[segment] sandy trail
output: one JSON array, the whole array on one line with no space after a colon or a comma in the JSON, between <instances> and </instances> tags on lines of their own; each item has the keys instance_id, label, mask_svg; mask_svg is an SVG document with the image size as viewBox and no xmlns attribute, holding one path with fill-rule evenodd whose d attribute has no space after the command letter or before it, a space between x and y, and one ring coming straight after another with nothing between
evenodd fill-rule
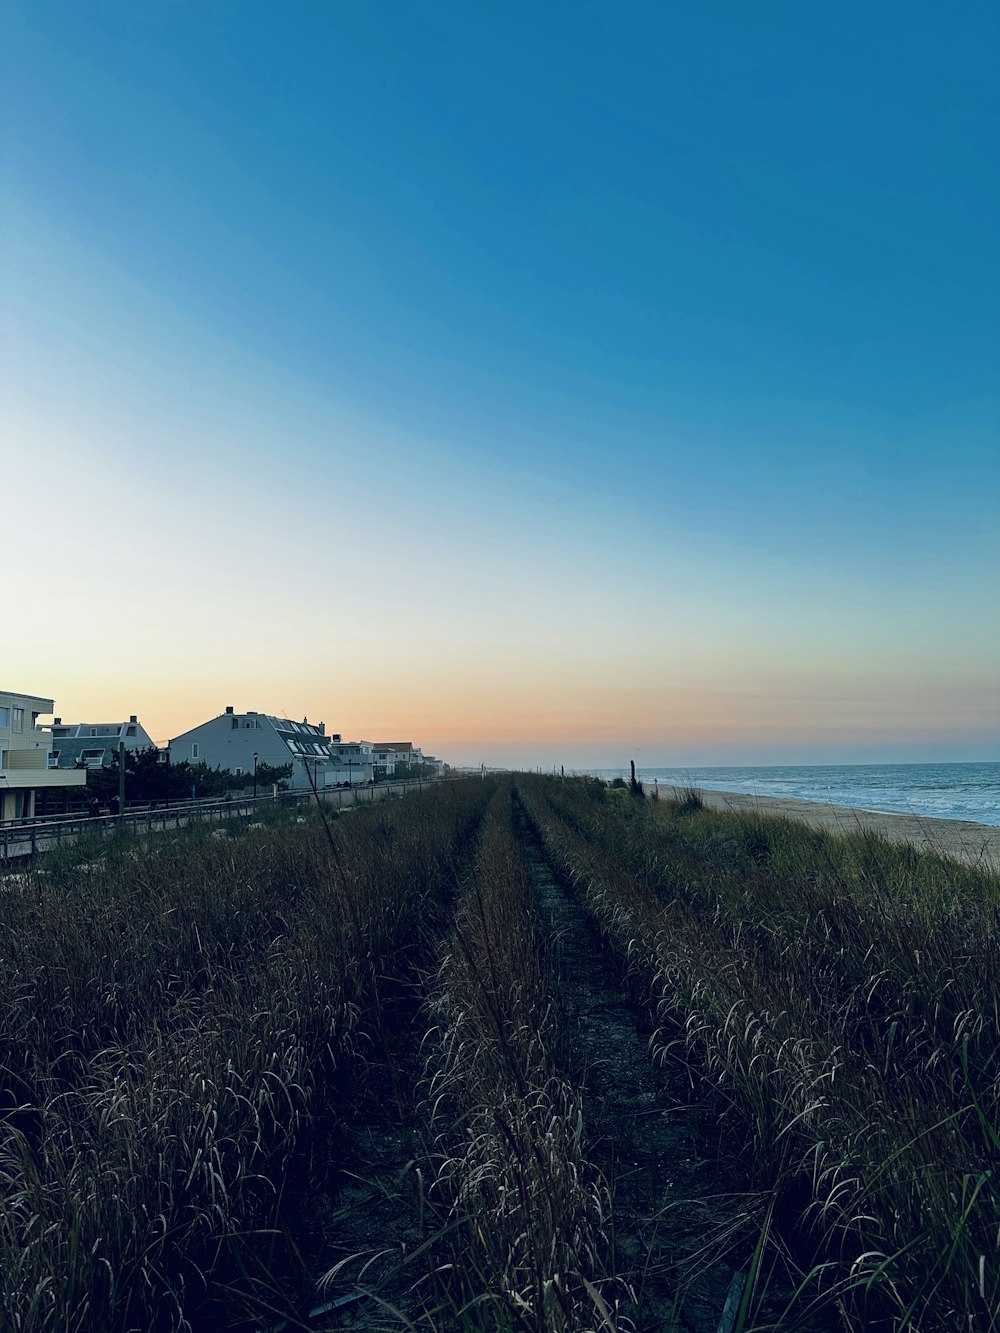
<instances>
[{"instance_id":1,"label":"sandy trail","mask_svg":"<svg viewBox=\"0 0 1000 1333\"><path fill-rule=\"evenodd\" d=\"M624 991L622 963L613 958L581 905L558 883L537 837L522 827L526 859L538 893L541 916L555 939L560 975L558 1002L574 1035L574 1052L583 1089L590 1158L614 1189L613 1269L634 1291L637 1305L629 1311L640 1333L671 1327L682 1333L715 1333L733 1274L733 1266L715 1256L683 1285L682 1258L691 1262L692 1236L709 1234L727 1212L716 1200L722 1190L714 1165L700 1156L695 1129L698 1113L679 1063L658 1070L649 1058L649 1031ZM729 1198L729 1212L740 1211Z\"/></svg>"},{"instance_id":2,"label":"sandy trail","mask_svg":"<svg viewBox=\"0 0 1000 1333\"><path fill-rule=\"evenodd\" d=\"M754 811L764 815L778 815L802 820L814 827L839 834L870 828L894 841L908 842L922 850L934 851L968 863L1000 870L1000 827L959 820L938 819L917 815L875 812L833 804L766 796L699 789L706 803L711 808L738 811ZM661 799L671 799L683 790L661 783L658 788Z\"/></svg>"},{"instance_id":3,"label":"sandy trail","mask_svg":"<svg viewBox=\"0 0 1000 1333\"><path fill-rule=\"evenodd\" d=\"M557 1003L573 1039L573 1053L581 1086L589 1159L614 1190L611 1268L633 1290L636 1305L625 1310L637 1333L718 1333L737 1264L745 1271L762 1217L761 1195L750 1191L745 1164L733 1158L734 1144L721 1138L715 1106L693 1096L690 1071L681 1059L651 1060L649 1016L630 994L625 979L627 966L604 941L590 912L556 874L535 832L522 823L520 830L527 865L535 885L540 914L555 942L560 982ZM774 1319L792 1301L796 1283L777 1266L768 1273L768 1294L756 1313ZM828 1331L832 1323L799 1312L797 1333Z\"/></svg>"}]
</instances>

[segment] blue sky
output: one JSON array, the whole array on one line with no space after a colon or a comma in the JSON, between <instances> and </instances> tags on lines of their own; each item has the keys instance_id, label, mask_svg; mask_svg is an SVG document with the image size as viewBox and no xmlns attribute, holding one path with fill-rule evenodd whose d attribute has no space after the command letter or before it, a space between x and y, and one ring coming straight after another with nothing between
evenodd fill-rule
<instances>
[{"instance_id":1,"label":"blue sky","mask_svg":"<svg viewBox=\"0 0 1000 1333\"><path fill-rule=\"evenodd\" d=\"M309 711L362 734L401 728L457 759L614 762L626 741L665 762L997 757L998 383L998 12L995 6L490 5L4 4L3 11L4 357L11 369L4 433L50 515L52 547L35 566L35 608L7 684L57 694L62 712L140 710L159 738L191 725L190 707ZM86 604L107 575L129 608L129 633L113 655ZM68 602L74 661L49 609ZM30 543L35 506L19 520Z\"/></svg>"}]
</instances>

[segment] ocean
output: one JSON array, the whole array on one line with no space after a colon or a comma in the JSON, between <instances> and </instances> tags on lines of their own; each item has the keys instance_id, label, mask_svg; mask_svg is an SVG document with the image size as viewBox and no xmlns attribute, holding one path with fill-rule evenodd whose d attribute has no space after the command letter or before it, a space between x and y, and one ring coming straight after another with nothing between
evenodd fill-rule
<instances>
[{"instance_id":1,"label":"ocean","mask_svg":"<svg viewBox=\"0 0 1000 1333\"><path fill-rule=\"evenodd\" d=\"M637 767L637 775L647 787L655 781L665 784L822 802L880 812L913 814L936 818L967 820L1000 827L1000 762L926 764L735 767ZM628 769L595 770L595 775L607 778L628 775Z\"/></svg>"}]
</instances>

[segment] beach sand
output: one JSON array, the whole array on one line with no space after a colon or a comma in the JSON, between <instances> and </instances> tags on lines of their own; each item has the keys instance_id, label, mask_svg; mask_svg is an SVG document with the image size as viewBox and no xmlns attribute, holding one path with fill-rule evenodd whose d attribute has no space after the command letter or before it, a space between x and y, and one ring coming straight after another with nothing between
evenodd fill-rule
<instances>
[{"instance_id":1,"label":"beach sand","mask_svg":"<svg viewBox=\"0 0 1000 1333\"><path fill-rule=\"evenodd\" d=\"M932 850L971 864L1000 870L1000 826L984 825L968 821L939 819L916 815L874 812L832 804L782 798L699 789L706 804L711 808L738 811L754 811L764 815L776 815L803 820L813 827L837 833L871 829L894 841L908 842L922 850ZM661 783L659 789L661 799L671 799L681 791ZM647 793L653 790L647 783Z\"/></svg>"}]
</instances>

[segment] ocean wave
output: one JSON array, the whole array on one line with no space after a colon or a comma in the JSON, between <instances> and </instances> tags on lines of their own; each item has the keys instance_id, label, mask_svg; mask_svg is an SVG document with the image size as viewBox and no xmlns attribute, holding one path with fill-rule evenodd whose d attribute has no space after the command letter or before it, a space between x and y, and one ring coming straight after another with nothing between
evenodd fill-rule
<instances>
[{"instance_id":1,"label":"ocean wave","mask_svg":"<svg viewBox=\"0 0 1000 1333\"><path fill-rule=\"evenodd\" d=\"M820 802L865 810L971 821L1000 827L1000 763L965 764L794 766L751 768L699 768L647 767L636 771L646 784L658 781L666 785L695 786L734 793ZM597 776L612 778L622 770L597 770Z\"/></svg>"}]
</instances>

